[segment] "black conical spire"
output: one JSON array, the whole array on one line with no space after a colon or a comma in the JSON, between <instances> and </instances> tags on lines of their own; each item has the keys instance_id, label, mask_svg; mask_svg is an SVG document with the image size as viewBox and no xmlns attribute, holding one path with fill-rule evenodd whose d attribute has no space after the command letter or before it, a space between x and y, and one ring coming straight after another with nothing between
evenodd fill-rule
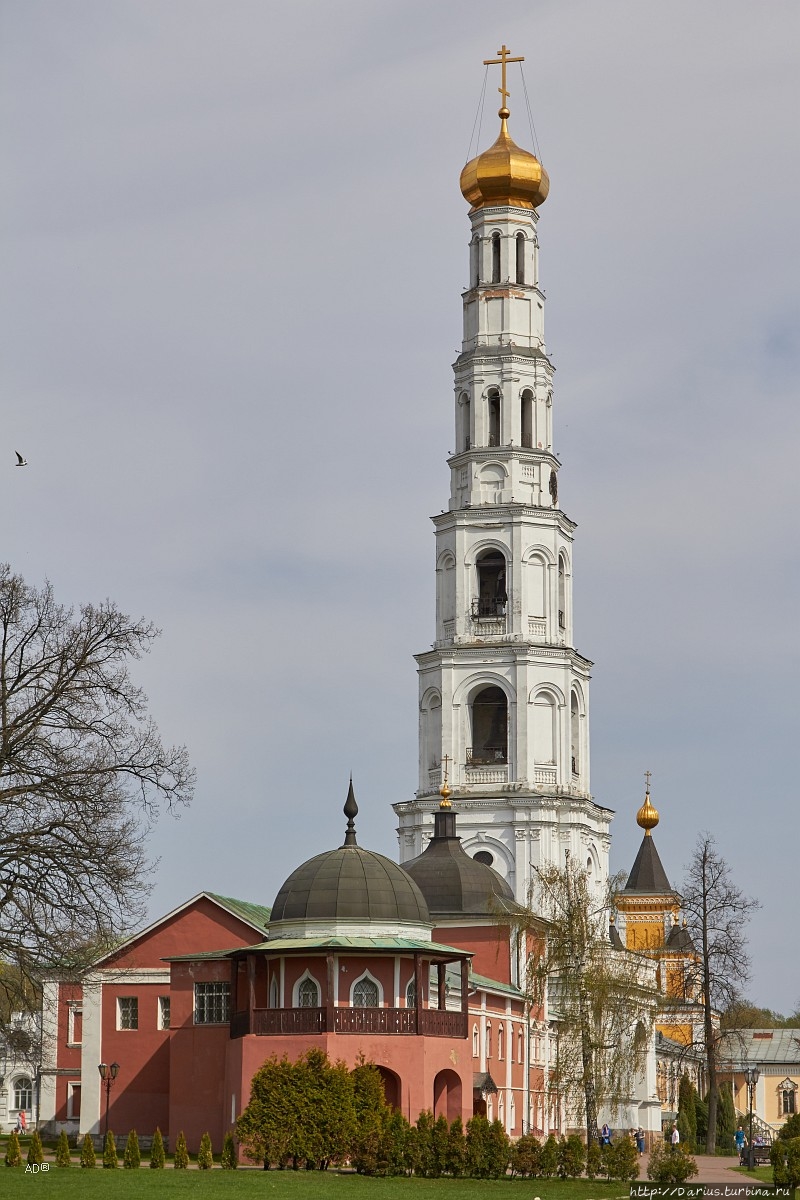
<instances>
[{"instance_id":1,"label":"black conical spire","mask_svg":"<svg viewBox=\"0 0 800 1200\"><path fill-rule=\"evenodd\" d=\"M357 846L354 819L358 812L358 807L355 798L353 788L352 777L351 775L347 798L343 810L345 815L348 819L344 843L344 847L353 846Z\"/></svg>"}]
</instances>

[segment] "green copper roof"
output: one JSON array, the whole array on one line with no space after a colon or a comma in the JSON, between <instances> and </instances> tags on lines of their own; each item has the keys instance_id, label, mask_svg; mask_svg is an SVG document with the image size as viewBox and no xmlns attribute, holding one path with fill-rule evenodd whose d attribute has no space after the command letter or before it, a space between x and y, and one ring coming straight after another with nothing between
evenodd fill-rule
<instances>
[{"instance_id":1,"label":"green copper roof","mask_svg":"<svg viewBox=\"0 0 800 1200\"><path fill-rule=\"evenodd\" d=\"M470 972L470 983L478 988L510 995L516 998L522 999L525 997L518 987Z\"/></svg>"},{"instance_id":2,"label":"green copper roof","mask_svg":"<svg viewBox=\"0 0 800 1200\"><path fill-rule=\"evenodd\" d=\"M271 911L268 907L209 892L209 896L232 913L263 932L267 932Z\"/></svg>"},{"instance_id":3,"label":"green copper roof","mask_svg":"<svg viewBox=\"0 0 800 1200\"><path fill-rule=\"evenodd\" d=\"M274 937L267 941L247 949L278 953L296 950L357 950L397 952L414 952L465 956L470 956L471 952L439 943L420 939L397 937L363 937L340 935L333 935L328 937L310 938L288 938Z\"/></svg>"}]
</instances>

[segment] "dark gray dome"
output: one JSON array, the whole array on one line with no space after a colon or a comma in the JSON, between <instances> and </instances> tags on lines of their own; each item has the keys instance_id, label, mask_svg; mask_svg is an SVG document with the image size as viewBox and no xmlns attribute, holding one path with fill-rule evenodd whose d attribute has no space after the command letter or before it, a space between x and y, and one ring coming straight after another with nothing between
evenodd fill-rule
<instances>
[{"instance_id":1,"label":"dark gray dome","mask_svg":"<svg viewBox=\"0 0 800 1200\"><path fill-rule=\"evenodd\" d=\"M435 829L433 838L420 856L404 864L404 869L418 886L424 897L432 916L464 914L474 916L494 916L513 911L516 907L512 890L507 882L491 867L475 860L465 852L455 831L455 814L451 811L441 810L435 813Z\"/></svg>"},{"instance_id":2,"label":"dark gray dome","mask_svg":"<svg viewBox=\"0 0 800 1200\"><path fill-rule=\"evenodd\" d=\"M298 867L283 884L272 907L270 927L277 922L309 919L408 922L430 925L430 915L423 895L416 884L399 865L382 855L360 848L356 843L353 819L357 812L351 781L345 812L348 817L348 827L344 846L315 856Z\"/></svg>"}]
</instances>

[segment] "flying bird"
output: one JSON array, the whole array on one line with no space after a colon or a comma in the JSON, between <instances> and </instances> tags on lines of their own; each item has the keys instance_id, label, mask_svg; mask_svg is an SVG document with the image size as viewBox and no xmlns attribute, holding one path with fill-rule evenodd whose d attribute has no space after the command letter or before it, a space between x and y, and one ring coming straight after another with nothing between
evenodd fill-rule
<instances>
[{"instance_id":1,"label":"flying bird","mask_svg":"<svg viewBox=\"0 0 800 1200\"><path fill-rule=\"evenodd\" d=\"M19 452L20 451L15 451L18 460L15 465L18 467L24 467L28 465L27 459L24 458Z\"/></svg>"}]
</instances>

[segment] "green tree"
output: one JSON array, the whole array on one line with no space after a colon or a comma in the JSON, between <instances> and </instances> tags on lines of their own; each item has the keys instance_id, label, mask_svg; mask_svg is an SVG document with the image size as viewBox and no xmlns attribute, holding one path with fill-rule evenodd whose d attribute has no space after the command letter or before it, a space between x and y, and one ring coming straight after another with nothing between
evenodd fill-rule
<instances>
[{"instance_id":1,"label":"green tree","mask_svg":"<svg viewBox=\"0 0 800 1200\"><path fill-rule=\"evenodd\" d=\"M138 1170L141 1164L141 1154L139 1145L138 1136L135 1129L131 1129L129 1132L123 1157L123 1169Z\"/></svg>"},{"instance_id":2,"label":"green tree","mask_svg":"<svg viewBox=\"0 0 800 1200\"><path fill-rule=\"evenodd\" d=\"M540 1171L541 1143L534 1135L527 1133L519 1137L511 1148L510 1162L512 1177L529 1178L537 1177Z\"/></svg>"},{"instance_id":3,"label":"green tree","mask_svg":"<svg viewBox=\"0 0 800 1200\"><path fill-rule=\"evenodd\" d=\"M445 1172L455 1178L463 1176L466 1164L466 1146L464 1129L461 1118L457 1116L450 1124L448 1131L445 1164Z\"/></svg>"},{"instance_id":4,"label":"green tree","mask_svg":"<svg viewBox=\"0 0 800 1200\"><path fill-rule=\"evenodd\" d=\"M380 1163L385 1174L393 1176L405 1175L412 1170L411 1148L414 1131L402 1113L398 1111L390 1114L385 1128L380 1157Z\"/></svg>"},{"instance_id":5,"label":"green tree","mask_svg":"<svg viewBox=\"0 0 800 1200\"><path fill-rule=\"evenodd\" d=\"M542 952L530 956L526 988L534 1004L543 1004L546 994L559 1014L560 1027L558 1071L551 1076L551 1082L572 1109L583 1114L588 1145L598 1139L597 1116L599 1105L613 1108L626 1101L645 1065L654 1015L654 999L649 983L649 968L638 955L613 949L608 939L608 912L621 881L615 878L605 898L598 898L594 882L575 860L567 856L565 867L551 866L536 871L527 914L519 920L520 929L541 938Z\"/></svg>"},{"instance_id":6,"label":"green tree","mask_svg":"<svg viewBox=\"0 0 800 1200\"><path fill-rule=\"evenodd\" d=\"M485 1116L476 1115L467 1122L466 1131L466 1174L474 1178L488 1178L488 1147L489 1123Z\"/></svg>"},{"instance_id":7,"label":"green tree","mask_svg":"<svg viewBox=\"0 0 800 1200\"><path fill-rule=\"evenodd\" d=\"M446 1172L447 1166L449 1125L446 1117L440 1114L434 1121L431 1132L431 1177L438 1178Z\"/></svg>"},{"instance_id":8,"label":"green tree","mask_svg":"<svg viewBox=\"0 0 800 1200\"><path fill-rule=\"evenodd\" d=\"M587 1177L591 1180L595 1180L601 1174L603 1165L602 1152L598 1143L594 1142L587 1147L587 1156L586 1171Z\"/></svg>"},{"instance_id":9,"label":"green tree","mask_svg":"<svg viewBox=\"0 0 800 1200\"><path fill-rule=\"evenodd\" d=\"M773 1181L775 1186L784 1187L796 1191L800 1186L800 1137L789 1140L776 1139L770 1149L770 1159L773 1170Z\"/></svg>"},{"instance_id":10,"label":"green tree","mask_svg":"<svg viewBox=\"0 0 800 1200\"><path fill-rule=\"evenodd\" d=\"M115 1136L110 1129L105 1135L102 1165L104 1169L116 1169L119 1165Z\"/></svg>"},{"instance_id":11,"label":"green tree","mask_svg":"<svg viewBox=\"0 0 800 1200\"><path fill-rule=\"evenodd\" d=\"M69 1143L66 1131L62 1128L57 1142L55 1158L55 1166L62 1168L66 1168L71 1166L71 1159Z\"/></svg>"},{"instance_id":12,"label":"green tree","mask_svg":"<svg viewBox=\"0 0 800 1200\"><path fill-rule=\"evenodd\" d=\"M563 1179L576 1178L584 1173L586 1162L586 1151L583 1141L580 1136L574 1134L567 1137L562 1137L558 1147L558 1176Z\"/></svg>"},{"instance_id":13,"label":"green tree","mask_svg":"<svg viewBox=\"0 0 800 1200\"><path fill-rule=\"evenodd\" d=\"M680 1144L674 1150L662 1140L654 1145L650 1154L647 1173L650 1180L662 1184L682 1184L697 1174L697 1165L695 1161Z\"/></svg>"},{"instance_id":14,"label":"green tree","mask_svg":"<svg viewBox=\"0 0 800 1200\"><path fill-rule=\"evenodd\" d=\"M788 1141L800 1137L800 1112L788 1118L779 1131L777 1135L779 1140Z\"/></svg>"},{"instance_id":15,"label":"green tree","mask_svg":"<svg viewBox=\"0 0 800 1200\"><path fill-rule=\"evenodd\" d=\"M39 1130L35 1128L30 1140L27 1157L27 1163L33 1165L33 1164L40 1165L44 1162L44 1156L43 1147Z\"/></svg>"},{"instance_id":16,"label":"green tree","mask_svg":"<svg viewBox=\"0 0 800 1200\"><path fill-rule=\"evenodd\" d=\"M16 1130L12 1130L7 1140L5 1156L4 1162L7 1167L16 1167L21 1165L22 1161L21 1150L18 1135Z\"/></svg>"},{"instance_id":17,"label":"green tree","mask_svg":"<svg viewBox=\"0 0 800 1200\"><path fill-rule=\"evenodd\" d=\"M152 624L126 616L110 601L84 606L77 613L58 604L49 583L38 589L0 563L0 811L0 961L13 964L20 981L34 980L38 963L82 963L99 940L103 944L141 917L147 889L149 865L144 843L151 818L163 801L170 809L191 799L193 778L185 748L165 748L147 708L146 696L130 677L128 665L148 652L159 633Z\"/></svg>"},{"instance_id":18,"label":"green tree","mask_svg":"<svg viewBox=\"0 0 800 1200\"><path fill-rule=\"evenodd\" d=\"M716 1143L717 1147L727 1153L734 1153L734 1137L736 1126L736 1117L730 1081L724 1081L718 1089L718 1097Z\"/></svg>"},{"instance_id":19,"label":"green tree","mask_svg":"<svg viewBox=\"0 0 800 1200\"><path fill-rule=\"evenodd\" d=\"M426 1177L431 1174L433 1166L432 1158L433 1154L433 1113L429 1110L422 1110L419 1114L414 1128L411 1143L412 1168L415 1175Z\"/></svg>"},{"instance_id":20,"label":"green tree","mask_svg":"<svg viewBox=\"0 0 800 1200\"><path fill-rule=\"evenodd\" d=\"M238 1168L238 1160L233 1132L229 1130L225 1133L221 1158L221 1167L225 1170L232 1170Z\"/></svg>"},{"instance_id":21,"label":"green tree","mask_svg":"<svg viewBox=\"0 0 800 1200\"><path fill-rule=\"evenodd\" d=\"M202 1135L197 1157L198 1167L201 1170L210 1170L213 1166L213 1154L212 1145L209 1132L206 1132Z\"/></svg>"},{"instance_id":22,"label":"green tree","mask_svg":"<svg viewBox=\"0 0 800 1200\"><path fill-rule=\"evenodd\" d=\"M80 1159L80 1168L94 1169L96 1166L96 1156L93 1143L91 1136L87 1133L83 1140Z\"/></svg>"},{"instance_id":23,"label":"green tree","mask_svg":"<svg viewBox=\"0 0 800 1200\"><path fill-rule=\"evenodd\" d=\"M157 1127L152 1141L150 1161L149 1165L151 1169L164 1169L165 1165L165 1153L163 1139L160 1129Z\"/></svg>"},{"instance_id":24,"label":"green tree","mask_svg":"<svg viewBox=\"0 0 800 1200\"><path fill-rule=\"evenodd\" d=\"M500 1178L505 1176L508 1168L510 1156L510 1141L501 1121L497 1119L490 1123L487 1139L487 1172L489 1178Z\"/></svg>"},{"instance_id":25,"label":"green tree","mask_svg":"<svg viewBox=\"0 0 800 1200\"><path fill-rule=\"evenodd\" d=\"M542 1178L552 1178L557 1175L559 1162L559 1146L558 1141L552 1132L542 1146L540 1157L540 1166L539 1173Z\"/></svg>"},{"instance_id":26,"label":"green tree","mask_svg":"<svg viewBox=\"0 0 800 1200\"><path fill-rule=\"evenodd\" d=\"M690 1153L696 1151L697 1125L696 1100L696 1091L687 1073L683 1072L679 1085L677 1125L682 1143Z\"/></svg>"},{"instance_id":27,"label":"green tree","mask_svg":"<svg viewBox=\"0 0 800 1200\"><path fill-rule=\"evenodd\" d=\"M627 1135L622 1135L608 1148L606 1164L610 1179L631 1182L638 1179L640 1168L638 1152L632 1138Z\"/></svg>"},{"instance_id":28,"label":"green tree","mask_svg":"<svg viewBox=\"0 0 800 1200\"><path fill-rule=\"evenodd\" d=\"M362 1055L352 1073L356 1131L351 1156L352 1164L359 1173L366 1174L382 1173L381 1163L386 1129L390 1113L385 1097L385 1091L382 1077L376 1066L366 1061Z\"/></svg>"},{"instance_id":29,"label":"green tree","mask_svg":"<svg viewBox=\"0 0 800 1200\"><path fill-rule=\"evenodd\" d=\"M174 1169L188 1169L189 1165L189 1154L184 1132L180 1131L177 1136L174 1153L173 1165Z\"/></svg>"}]
</instances>

